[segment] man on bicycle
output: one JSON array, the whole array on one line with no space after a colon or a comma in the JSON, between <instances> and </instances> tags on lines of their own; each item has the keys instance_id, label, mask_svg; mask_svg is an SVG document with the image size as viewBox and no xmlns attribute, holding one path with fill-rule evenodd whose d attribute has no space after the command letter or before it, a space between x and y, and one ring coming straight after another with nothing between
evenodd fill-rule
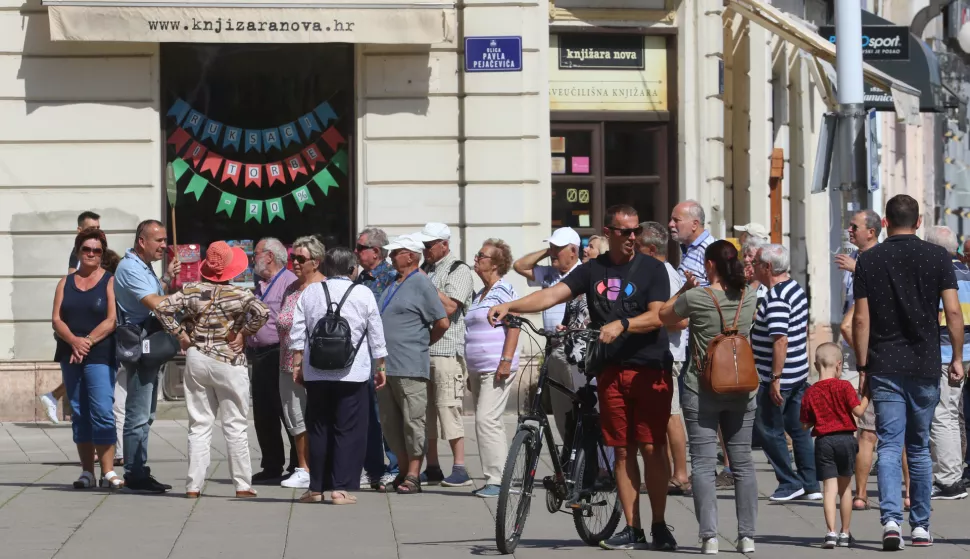
<instances>
[{"instance_id":1,"label":"man on bicycle","mask_svg":"<svg viewBox=\"0 0 970 559\"><path fill-rule=\"evenodd\" d=\"M601 329L600 342L605 343L597 387L603 436L607 446L615 448L617 489L628 527L600 544L604 549L633 549L645 546L646 540L639 513L640 478L637 451L642 452L647 472L645 477L652 513L652 548L658 550L676 550L677 544L665 521L667 479L666 428L672 404L672 380L667 336L656 314L669 297L669 281L663 263L638 253L635 242L641 231L637 211L628 205L614 205L606 210L604 233L608 239L609 251L575 269L558 284L515 301L489 309L489 316L494 325L501 322L508 313L536 313L586 293L592 328Z\"/></svg>"}]
</instances>

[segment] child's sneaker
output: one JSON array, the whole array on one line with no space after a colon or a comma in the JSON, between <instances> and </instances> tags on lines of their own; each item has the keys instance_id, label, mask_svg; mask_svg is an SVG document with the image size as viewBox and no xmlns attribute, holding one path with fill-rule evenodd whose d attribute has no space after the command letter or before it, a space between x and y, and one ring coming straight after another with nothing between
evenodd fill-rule
<instances>
[{"instance_id":1,"label":"child's sneaker","mask_svg":"<svg viewBox=\"0 0 970 559\"><path fill-rule=\"evenodd\" d=\"M838 542L838 535L834 532L829 532L824 539L821 547L824 549L831 549L835 548Z\"/></svg>"},{"instance_id":2,"label":"child's sneaker","mask_svg":"<svg viewBox=\"0 0 970 559\"><path fill-rule=\"evenodd\" d=\"M843 532L838 534L837 546L847 548L855 544L854 538L849 534Z\"/></svg>"}]
</instances>

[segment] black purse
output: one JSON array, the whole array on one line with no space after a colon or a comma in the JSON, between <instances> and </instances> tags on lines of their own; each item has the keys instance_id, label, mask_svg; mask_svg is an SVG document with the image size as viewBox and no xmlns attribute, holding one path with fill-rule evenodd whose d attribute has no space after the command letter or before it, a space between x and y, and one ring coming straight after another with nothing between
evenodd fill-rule
<instances>
[{"instance_id":1,"label":"black purse","mask_svg":"<svg viewBox=\"0 0 970 559\"><path fill-rule=\"evenodd\" d=\"M180 350L180 346L176 337L164 331L157 319L152 315L142 324L133 324L125 322L124 314L119 309L119 323L115 329L116 357L120 363L131 366L141 366L147 368L158 368L174 358Z\"/></svg>"}]
</instances>

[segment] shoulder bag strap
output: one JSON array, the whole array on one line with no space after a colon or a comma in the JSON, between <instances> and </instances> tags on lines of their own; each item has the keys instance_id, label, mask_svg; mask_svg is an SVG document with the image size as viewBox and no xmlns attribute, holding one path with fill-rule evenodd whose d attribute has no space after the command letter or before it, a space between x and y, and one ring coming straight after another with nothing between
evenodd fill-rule
<instances>
[{"instance_id":1,"label":"shoulder bag strap","mask_svg":"<svg viewBox=\"0 0 970 559\"><path fill-rule=\"evenodd\" d=\"M716 296L713 292L709 287L703 287L704 290L709 296L713 302L718 313L721 321L722 327L722 333L728 330L722 311Z\"/></svg>"},{"instance_id":2,"label":"shoulder bag strap","mask_svg":"<svg viewBox=\"0 0 970 559\"><path fill-rule=\"evenodd\" d=\"M326 303L327 314L334 314L332 307L333 304L330 295L329 290L325 279L321 283L325 297Z\"/></svg>"},{"instance_id":3,"label":"shoulder bag strap","mask_svg":"<svg viewBox=\"0 0 970 559\"><path fill-rule=\"evenodd\" d=\"M643 258L647 258L636 254L631 265L626 274L621 277L620 292L614 305L619 303L621 306L626 297L626 285L629 284L638 267L639 264Z\"/></svg>"},{"instance_id":4,"label":"shoulder bag strap","mask_svg":"<svg viewBox=\"0 0 970 559\"><path fill-rule=\"evenodd\" d=\"M352 283L345 292L337 306L336 314L339 316L341 308L342 308L345 302L349 296L352 290L356 285Z\"/></svg>"}]
</instances>

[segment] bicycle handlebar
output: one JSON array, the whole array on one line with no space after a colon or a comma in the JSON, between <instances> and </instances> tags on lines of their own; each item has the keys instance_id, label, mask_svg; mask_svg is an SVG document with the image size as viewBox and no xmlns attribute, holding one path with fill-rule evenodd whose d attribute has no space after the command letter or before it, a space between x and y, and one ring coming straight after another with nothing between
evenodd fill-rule
<instances>
[{"instance_id":1,"label":"bicycle handlebar","mask_svg":"<svg viewBox=\"0 0 970 559\"><path fill-rule=\"evenodd\" d=\"M549 333L543 329L536 327L531 321L524 317L512 315L507 315L503 321L506 326L513 328L520 328L524 324L537 335L544 336L548 338L564 338L568 336L580 336L584 334L590 337L599 336L599 330L586 328L582 329L568 329Z\"/></svg>"}]
</instances>

